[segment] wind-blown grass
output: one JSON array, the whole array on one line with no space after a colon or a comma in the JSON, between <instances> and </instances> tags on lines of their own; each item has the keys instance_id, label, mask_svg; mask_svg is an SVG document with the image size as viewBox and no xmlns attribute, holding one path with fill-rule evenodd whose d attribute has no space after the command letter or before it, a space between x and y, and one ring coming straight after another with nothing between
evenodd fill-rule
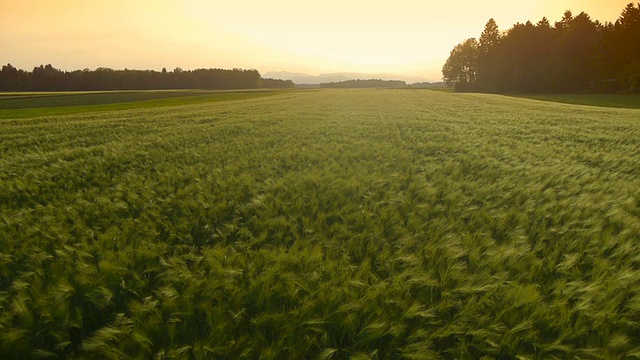
<instances>
[{"instance_id":1,"label":"wind-blown grass","mask_svg":"<svg viewBox=\"0 0 640 360\"><path fill-rule=\"evenodd\" d=\"M34 118L3 120L0 140L0 352L9 357L128 358L405 358L412 359L541 358L614 358L640 356L640 242L640 111L581 107L489 95L397 90L327 90L311 92L293 92L248 100Z\"/></svg>"}]
</instances>

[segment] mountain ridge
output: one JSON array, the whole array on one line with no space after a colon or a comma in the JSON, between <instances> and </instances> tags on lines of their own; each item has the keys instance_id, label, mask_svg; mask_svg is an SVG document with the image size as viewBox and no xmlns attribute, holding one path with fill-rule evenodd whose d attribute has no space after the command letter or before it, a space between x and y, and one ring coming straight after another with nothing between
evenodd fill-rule
<instances>
[{"instance_id":1,"label":"mountain ridge","mask_svg":"<svg viewBox=\"0 0 640 360\"><path fill-rule=\"evenodd\" d=\"M399 80L406 81L408 84L422 82L430 82L426 79L418 76L403 75L384 73L354 73L348 72L326 73L316 75L312 75L304 73L284 71L270 71L262 75L266 78L269 78L287 80L291 80L296 84L304 84L315 85L323 83L336 82L361 79Z\"/></svg>"}]
</instances>

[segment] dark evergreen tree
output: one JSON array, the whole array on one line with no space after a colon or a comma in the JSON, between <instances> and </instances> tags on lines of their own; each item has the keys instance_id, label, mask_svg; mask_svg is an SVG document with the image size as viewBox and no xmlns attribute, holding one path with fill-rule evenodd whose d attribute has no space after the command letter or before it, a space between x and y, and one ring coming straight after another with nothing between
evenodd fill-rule
<instances>
[{"instance_id":1,"label":"dark evergreen tree","mask_svg":"<svg viewBox=\"0 0 640 360\"><path fill-rule=\"evenodd\" d=\"M484 30L480 36L478 46L478 69L477 80L479 85L478 89L485 91L494 91L496 88L496 81L495 76L497 69L495 68L497 61L497 56L496 47L498 46L500 39L500 33L497 24L493 18L486 23Z\"/></svg>"},{"instance_id":2,"label":"dark evergreen tree","mask_svg":"<svg viewBox=\"0 0 640 360\"><path fill-rule=\"evenodd\" d=\"M640 92L640 2L637 7L633 3L629 3L622 12L615 24L614 29L614 60L619 70L618 76L623 87L628 90L636 92Z\"/></svg>"}]
</instances>

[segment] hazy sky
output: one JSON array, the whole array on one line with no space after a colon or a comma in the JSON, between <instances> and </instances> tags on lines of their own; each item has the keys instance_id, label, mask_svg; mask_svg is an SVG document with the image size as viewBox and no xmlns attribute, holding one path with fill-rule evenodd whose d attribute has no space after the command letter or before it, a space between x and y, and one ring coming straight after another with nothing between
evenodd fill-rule
<instances>
[{"instance_id":1,"label":"hazy sky","mask_svg":"<svg viewBox=\"0 0 640 360\"><path fill-rule=\"evenodd\" d=\"M10 63L19 68L31 70L34 66L49 63L64 70L101 67L142 69L220 67L256 68L263 74L268 71L290 71L314 74L333 72L380 72L421 76L429 80L439 80L441 67L454 46L468 37L478 37L488 19L494 17L502 31L508 29L516 22L537 21L546 16L552 24L560 19L565 10L572 10L575 16L583 10L599 21L615 21L629 0L546 0L532 1L494 0L459 0L455 1L407 0L384 1L334 0L315 1L311 6L300 0L234 0L228 1L178 0L0 0L0 64Z\"/></svg>"}]
</instances>

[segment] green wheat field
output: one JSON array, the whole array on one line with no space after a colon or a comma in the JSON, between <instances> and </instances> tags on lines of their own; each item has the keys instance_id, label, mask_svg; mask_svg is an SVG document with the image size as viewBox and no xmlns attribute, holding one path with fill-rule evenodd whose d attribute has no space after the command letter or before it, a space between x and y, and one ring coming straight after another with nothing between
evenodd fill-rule
<instances>
[{"instance_id":1,"label":"green wheat field","mask_svg":"<svg viewBox=\"0 0 640 360\"><path fill-rule=\"evenodd\" d=\"M0 218L0 352L6 358L151 359L640 359L640 109L595 107L492 95L447 93L427 90L299 90L295 91L173 95L164 100L145 95L125 106L83 98L73 103L81 108L50 106L64 104L49 97L44 105L6 105L12 99L0 97Z\"/></svg>"}]
</instances>

